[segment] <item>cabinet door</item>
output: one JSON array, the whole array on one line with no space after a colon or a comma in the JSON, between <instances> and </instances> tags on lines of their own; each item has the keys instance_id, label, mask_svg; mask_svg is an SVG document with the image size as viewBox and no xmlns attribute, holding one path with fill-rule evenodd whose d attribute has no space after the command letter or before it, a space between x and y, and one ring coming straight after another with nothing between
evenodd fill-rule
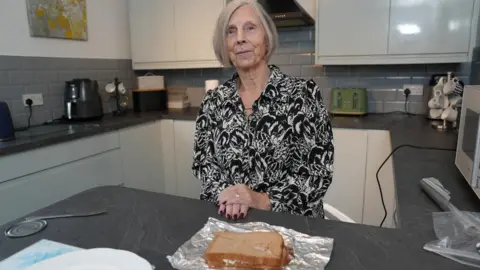
<instances>
[{"instance_id":1,"label":"cabinet door","mask_svg":"<svg viewBox=\"0 0 480 270\"><path fill-rule=\"evenodd\" d=\"M174 38L175 33L174 24L174 4L175 0L129 0L129 7L130 33L132 58L133 62L140 63L158 62L175 61L175 42Z\"/></svg>"},{"instance_id":2,"label":"cabinet door","mask_svg":"<svg viewBox=\"0 0 480 270\"><path fill-rule=\"evenodd\" d=\"M324 202L331 205L351 218L358 223L362 223L363 219L364 194L367 152L367 143L368 135L367 131L346 129L333 129L335 153L334 160L334 173L332 183L325 196Z\"/></svg>"},{"instance_id":3,"label":"cabinet door","mask_svg":"<svg viewBox=\"0 0 480 270\"><path fill-rule=\"evenodd\" d=\"M472 12L474 4L474 0L429 0L417 1L391 0L390 34L389 37L389 54L422 54L445 53L467 53L469 49L470 34L472 18Z\"/></svg>"},{"instance_id":4,"label":"cabinet door","mask_svg":"<svg viewBox=\"0 0 480 270\"><path fill-rule=\"evenodd\" d=\"M122 164L119 149L115 149L59 166L47 169L5 182L0 184L0 225L20 217L81 192L94 187L113 185L121 185L122 173L121 168Z\"/></svg>"},{"instance_id":5,"label":"cabinet door","mask_svg":"<svg viewBox=\"0 0 480 270\"><path fill-rule=\"evenodd\" d=\"M317 45L317 56L347 56L370 55L385 55L387 52L389 9L389 1L385 0L370 0L366 1L350 0L318 0L317 11L317 21L316 25L317 31L316 41Z\"/></svg>"},{"instance_id":6,"label":"cabinet door","mask_svg":"<svg viewBox=\"0 0 480 270\"><path fill-rule=\"evenodd\" d=\"M120 143L123 162L124 184L128 187L157 192L164 192L164 178L161 143L161 127L159 122L142 125L133 127L120 131Z\"/></svg>"},{"instance_id":7,"label":"cabinet door","mask_svg":"<svg viewBox=\"0 0 480 270\"><path fill-rule=\"evenodd\" d=\"M199 180L193 176L192 168L193 156L195 125L195 121L174 121L175 151L175 163L177 183L177 195L185 197L200 199L201 184Z\"/></svg>"},{"instance_id":8,"label":"cabinet door","mask_svg":"<svg viewBox=\"0 0 480 270\"><path fill-rule=\"evenodd\" d=\"M176 61L183 61L216 60L213 48L213 35L216 22L219 15L225 4L225 0L204 0L200 1L184 0L175 0L175 33L173 37L176 41Z\"/></svg>"}]
</instances>

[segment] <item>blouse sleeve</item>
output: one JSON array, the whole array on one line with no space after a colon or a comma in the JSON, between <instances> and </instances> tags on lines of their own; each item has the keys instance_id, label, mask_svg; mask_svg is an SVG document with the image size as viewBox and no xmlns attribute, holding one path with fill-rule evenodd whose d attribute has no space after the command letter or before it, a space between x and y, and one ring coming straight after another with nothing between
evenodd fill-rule
<instances>
[{"instance_id":1,"label":"blouse sleeve","mask_svg":"<svg viewBox=\"0 0 480 270\"><path fill-rule=\"evenodd\" d=\"M300 215L318 217L324 217L323 206L323 199L332 181L333 173L333 162L334 156L333 133L329 117L328 112L322 100L320 90L313 80L306 81L303 97L303 109L295 116L293 121L294 131L294 139L292 142L292 159L293 166L287 171L285 181L277 182L274 186L269 188L267 192L269 196L271 205L273 211L285 212Z\"/></svg>"},{"instance_id":2,"label":"blouse sleeve","mask_svg":"<svg viewBox=\"0 0 480 270\"><path fill-rule=\"evenodd\" d=\"M200 106L195 125L194 151L192 168L194 176L201 181L201 190L200 199L209 201L216 202L220 192L229 185L222 174L215 157L214 139L212 133L216 124L214 115L215 107L212 91L209 91L205 96Z\"/></svg>"}]
</instances>

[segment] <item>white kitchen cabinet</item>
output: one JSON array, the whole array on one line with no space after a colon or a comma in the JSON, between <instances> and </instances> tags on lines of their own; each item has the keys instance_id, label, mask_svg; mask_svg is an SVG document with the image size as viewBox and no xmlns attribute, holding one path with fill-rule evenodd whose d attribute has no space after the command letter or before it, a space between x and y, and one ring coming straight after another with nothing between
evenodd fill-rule
<instances>
[{"instance_id":1,"label":"white kitchen cabinet","mask_svg":"<svg viewBox=\"0 0 480 270\"><path fill-rule=\"evenodd\" d=\"M469 49L470 35L472 24L472 13L474 6L474 0L429 0L417 1L391 0L391 9L389 37L389 54L431 54L468 53Z\"/></svg>"},{"instance_id":2,"label":"white kitchen cabinet","mask_svg":"<svg viewBox=\"0 0 480 270\"><path fill-rule=\"evenodd\" d=\"M389 1L379 0L360 1L356 0L347 1L343 0L338 1L328 0L318 0L318 11L316 27L317 35L317 56L336 56L359 55L385 55L387 52L387 46L389 11L390 6Z\"/></svg>"},{"instance_id":3,"label":"white kitchen cabinet","mask_svg":"<svg viewBox=\"0 0 480 270\"><path fill-rule=\"evenodd\" d=\"M193 176L192 165L193 161L194 145L195 121L185 121L178 120L174 121L175 153L175 164L177 184L177 195L186 197L200 199L201 183L197 178Z\"/></svg>"},{"instance_id":4,"label":"white kitchen cabinet","mask_svg":"<svg viewBox=\"0 0 480 270\"><path fill-rule=\"evenodd\" d=\"M379 226L384 216L384 212L381 201L379 187L377 181L376 175L379 168L392 151L390 132L385 130L368 130L368 137L367 160L365 179L365 193L363 217L363 224L375 226ZM390 157L380 170L378 178L381 186L385 204L387 211L387 216L385 221L383 227L396 228L397 226L394 221L394 217L397 206L397 202L393 162L392 156Z\"/></svg>"},{"instance_id":5,"label":"white kitchen cabinet","mask_svg":"<svg viewBox=\"0 0 480 270\"><path fill-rule=\"evenodd\" d=\"M130 0L130 9L129 13L131 38L132 61L134 70L156 69L197 68L222 67L214 55L212 40L215 23L222 9L225 5L225 0L205 0L199 1L177 0L146 0L138 1ZM202 19L194 19L197 17Z\"/></svg>"},{"instance_id":6,"label":"white kitchen cabinet","mask_svg":"<svg viewBox=\"0 0 480 270\"><path fill-rule=\"evenodd\" d=\"M175 30L176 52L176 61L209 61L217 59L213 49L213 38L214 29L218 16L221 12L225 4L225 0L202 0L200 5L190 0L175 0ZM198 20L186 19L187 18L195 18L200 16Z\"/></svg>"},{"instance_id":7,"label":"white kitchen cabinet","mask_svg":"<svg viewBox=\"0 0 480 270\"><path fill-rule=\"evenodd\" d=\"M419 1L405 0L377 0L367 1L345 0L336 1L328 0L317 0L316 38L315 63L319 65L349 65L451 63L472 62L473 50L476 46L478 22L480 10L480 0L460 0L456 1L442 0L423 0Z\"/></svg>"},{"instance_id":8,"label":"white kitchen cabinet","mask_svg":"<svg viewBox=\"0 0 480 270\"><path fill-rule=\"evenodd\" d=\"M358 223L362 223L363 219L364 197L365 178L367 157L367 152L368 132L363 130L343 129L334 128L333 131L335 152L334 159L334 173L332 182L324 198L324 202L329 204L341 211Z\"/></svg>"},{"instance_id":9,"label":"white kitchen cabinet","mask_svg":"<svg viewBox=\"0 0 480 270\"><path fill-rule=\"evenodd\" d=\"M117 148L104 152L100 152L94 155L61 164L0 183L0 225L25 215L88 189L100 186L115 185L122 185L122 176L120 150ZM44 153L43 157L55 157L55 154L62 154L57 151L50 151L50 148L36 150ZM76 148L70 148L68 143L60 145L75 152ZM7 159L21 157L19 156L8 156ZM22 158L17 162L22 165ZM89 145L84 145L85 148L89 148ZM2 163L2 159L0 159L0 166ZM42 163L39 159L37 163Z\"/></svg>"},{"instance_id":10,"label":"white kitchen cabinet","mask_svg":"<svg viewBox=\"0 0 480 270\"><path fill-rule=\"evenodd\" d=\"M111 132L104 134L85 138L65 143L58 144L51 146L37 149L3 157L0 157L0 183L13 180L24 176L79 160L88 158L97 154L117 149L120 147L117 132Z\"/></svg>"},{"instance_id":11,"label":"white kitchen cabinet","mask_svg":"<svg viewBox=\"0 0 480 270\"><path fill-rule=\"evenodd\" d=\"M122 166L124 181L124 185L128 187L157 192L164 192L165 188L164 179L164 168L163 164L161 126L159 121L138 126L134 126L126 129L120 130L119 135L121 148L120 149L122 160Z\"/></svg>"},{"instance_id":12,"label":"white kitchen cabinet","mask_svg":"<svg viewBox=\"0 0 480 270\"><path fill-rule=\"evenodd\" d=\"M175 142L174 125L174 121L169 119L161 119L160 122L160 131L161 133L160 138L156 139L161 141L161 150L163 169L164 189L164 193L172 195L177 195L177 185L176 164L175 155L176 157Z\"/></svg>"},{"instance_id":13,"label":"white kitchen cabinet","mask_svg":"<svg viewBox=\"0 0 480 270\"><path fill-rule=\"evenodd\" d=\"M175 0L150 0L134 1L130 0L129 5L130 37L132 58L134 63L142 63L145 65L175 61L175 30L173 26L175 22L174 11Z\"/></svg>"}]
</instances>

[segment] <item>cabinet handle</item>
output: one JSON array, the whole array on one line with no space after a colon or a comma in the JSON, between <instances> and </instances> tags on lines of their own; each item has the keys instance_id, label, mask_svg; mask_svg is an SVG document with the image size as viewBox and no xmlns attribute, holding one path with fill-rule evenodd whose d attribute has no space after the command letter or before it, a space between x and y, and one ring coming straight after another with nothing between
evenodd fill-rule
<instances>
[{"instance_id":1,"label":"cabinet handle","mask_svg":"<svg viewBox=\"0 0 480 270\"><path fill-rule=\"evenodd\" d=\"M358 94L356 93L354 93L353 98L353 109L357 109L358 98Z\"/></svg>"}]
</instances>

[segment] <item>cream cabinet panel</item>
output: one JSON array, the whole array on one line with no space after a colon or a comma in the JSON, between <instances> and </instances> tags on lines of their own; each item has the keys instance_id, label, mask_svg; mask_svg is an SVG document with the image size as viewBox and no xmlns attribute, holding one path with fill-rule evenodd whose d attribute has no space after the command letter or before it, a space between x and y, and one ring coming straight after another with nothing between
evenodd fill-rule
<instances>
[{"instance_id":1,"label":"cream cabinet panel","mask_svg":"<svg viewBox=\"0 0 480 270\"><path fill-rule=\"evenodd\" d=\"M213 37L214 29L217 19L221 12L225 4L225 0L204 0L200 1L184 0L175 0L175 33L174 38L176 42L176 61L217 60L213 48Z\"/></svg>"},{"instance_id":2,"label":"cream cabinet panel","mask_svg":"<svg viewBox=\"0 0 480 270\"><path fill-rule=\"evenodd\" d=\"M175 22L174 14L175 0L129 0L129 9L130 32L132 60L135 66L136 63L145 63L143 64L163 62L175 61L175 39L174 41L175 30L173 26ZM113 46L114 44L109 44Z\"/></svg>"},{"instance_id":3,"label":"cream cabinet panel","mask_svg":"<svg viewBox=\"0 0 480 270\"><path fill-rule=\"evenodd\" d=\"M132 59L134 71L135 70L202 68L221 67L214 54L212 41L214 28L218 17L225 4L225 0L204 0L200 1L186 0L129 0L129 13Z\"/></svg>"},{"instance_id":4,"label":"cream cabinet panel","mask_svg":"<svg viewBox=\"0 0 480 270\"><path fill-rule=\"evenodd\" d=\"M160 122L153 122L147 124L136 126L121 130L119 134L121 147L120 149L123 163L122 168L124 176L124 186L138 189L156 192L165 192L164 180L164 171L161 138L161 126Z\"/></svg>"},{"instance_id":5,"label":"cream cabinet panel","mask_svg":"<svg viewBox=\"0 0 480 270\"><path fill-rule=\"evenodd\" d=\"M193 176L192 165L193 161L194 147L195 121L185 121L178 120L174 121L175 157L175 164L177 184L177 195L191 198L200 199L201 184L199 180Z\"/></svg>"},{"instance_id":6,"label":"cream cabinet panel","mask_svg":"<svg viewBox=\"0 0 480 270\"><path fill-rule=\"evenodd\" d=\"M317 0L317 6L316 27L317 35L316 42L317 49L316 53L317 57L326 56L378 55L383 55L387 54L388 23L389 19L389 1L383 0L370 0L366 1L352 0Z\"/></svg>"},{"instance_id":7,"label":"cream cabinet panel","mask_svg":"<svg viewBox=\"0 0 480 270\"><path fill-rule=\"evenodd\" d=\"M457 53L468 53L469 49L473 10L475 0L425 0L419 1L391 0L391 7L389 45L389 54L434 54Z\"/></svg>"},{"instance_id":8,"label":"cream cabinet panel","mask_svg":"<svg viewBox=\"0 0 480 270\"><path fill-rule=\"evenodd\" d=\"M364 194L366 166L368 132L363 130L343 129L334 128L333 131L335 152L334 159L334 173L332 182L325 196L324 201L344 213L358 223L362 223L363 219Z\"/></svg>"},{"instance_id":9,"label":"cream cabinet panel","mask_svg":"<svg viewBox=\"0 0 480 270\"><path fill-rule=\"evenodd\" d=\"M10 180L6 182L0 183L0 225L28 214L32 212L91 188L102 186L115 185L121 185L122 176L120 150L115 149L75 161ZM54 154L44 155L47 157L55 156Z\"/></svg>"},{"instance_id":10,"label":"cream cabinet panel","mask_svg":"<svg viewBox=\"0 0 480 270\"><path fill-rule=\"evenodd\" d=\"M368 225L379 226L384 216L384 211L382 206L379 188L377 181L376 174L380 166L392 151L390 132L385 130L368 130L368 141L365 192L363 223ZM397 209L397 202L395 182L392 156L384 165L379 173L379 179L381 186L387 212L387 217L382 227L394 228L398 227L394 217Z\"/></svg>"},{"instance_id":11,"label":"cream cabinet panel","mask_svg":"<svg viewBox=\"0 0 480 270\"><path fill-rule=\"evenodd\" d=\"M176 157L174 126L174 121L169 119L162 119L160 122L161 129L160 127L161 136L156 139L161 141L161 151L163 168L164 189L164 193L172 195L177 195L177 185L176 164L175 155Z\"/></svg>"}]
</instances>

